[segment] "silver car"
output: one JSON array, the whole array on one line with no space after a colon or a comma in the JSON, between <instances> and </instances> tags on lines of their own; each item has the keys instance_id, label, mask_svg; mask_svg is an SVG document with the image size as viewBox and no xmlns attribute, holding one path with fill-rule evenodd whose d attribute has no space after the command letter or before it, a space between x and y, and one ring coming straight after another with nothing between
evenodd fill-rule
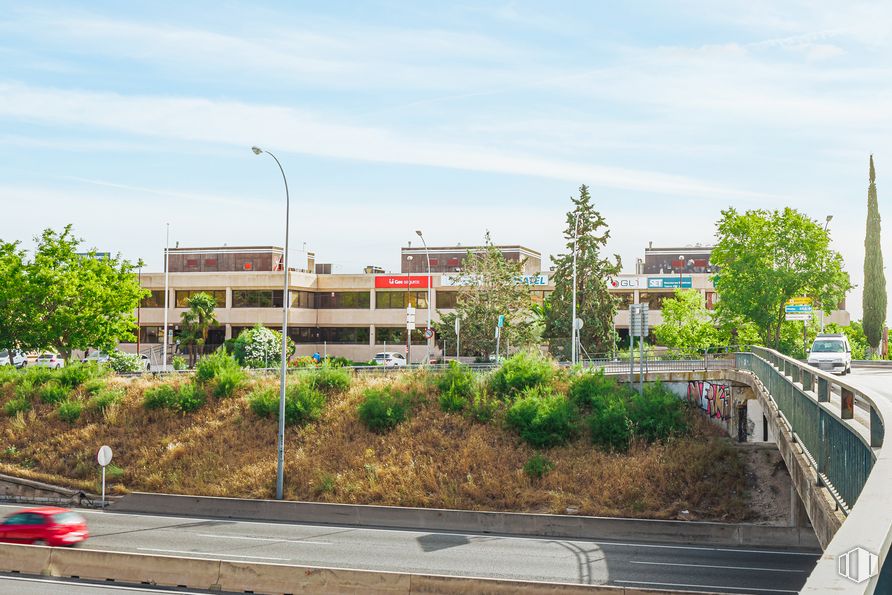
<instances>
[{"instance_id":1,"label":"silver car","mask_svg":"<svg viewBox=\"0 0 892 595\"><path fill-rule=\"evenodd\" d=\"M0 351L0 366L12 365L17 368L22 368L26 366L27 362L26 356L21 352L14 350L12 352L12 363L10 363L10 351L4 349Z\"/></svg>"}]
</instances>

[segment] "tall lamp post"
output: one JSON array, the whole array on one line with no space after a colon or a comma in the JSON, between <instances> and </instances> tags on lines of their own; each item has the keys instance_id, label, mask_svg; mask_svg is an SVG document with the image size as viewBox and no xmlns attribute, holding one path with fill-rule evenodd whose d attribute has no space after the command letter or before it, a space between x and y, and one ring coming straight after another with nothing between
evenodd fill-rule
<instances>
[{"instance_id":1,"label":"tall lamp post","mask_svg":"<svg viewBox=\"0 0 892 595\"><path fill-rule=\"evenodd\" d=\"M577 212L575 220L574 231L573 262L572 296L571 345L571 364L575 365L577 362L577 304L577 257L579 212Z\"/></svg>"},{"instance_id":2,"label":"tall lamp post","mask_svg":"<svg viewBox=\"0 0 892 595\"><path fill-rule=\"evenodd\" d=\"M821 333L824 333L825 329L825 324L824 307L821 303L821 318L820 325ZM824 229L825 235L828 231L829 225L833 218L833 215L827 215L825 219Z\"/></svg>"},{"instance_id":3,"label":"tall lamp post","mask_svg":"<svg viewBox=\"0 0 892 595\"><path fill-rule=\"evenodd\" d=\"M284 170L274 154L255 146L251 148L255 155L268 154L274 159L279 168L283 178L286 198L285 237L285 242L283 260L283 312L281 358L280 385L277 446L277 468L276 499L283 500L284 474L284 447L285 425L285 408L287 353L287 331L289 302L288 297L289 277L288 260L290 200L287 181Z\"/></svg>"},{"instance_id":4,"label":"tall lamp post","mask_svg":"<svg viewBox=\"0 0 892 595\"><path fill-rule=\"evenodd\" d=\"M169 290L169 223L166 223L166 230L164 256L164 305L163 328L162 356L161 371L167 371L168 337Z\"/></svg>"},{"instance_id":5,"label":"tall lamp post","mask_svg":"<svg viewBox=\"0 0 892 595\"><path fill-rule=\"evenodd\" d=\"M427 262L428 276L428 287L427 310L426 338L427 352L425 363L426 365L430 363L430 350L431 339L430 335L431 323L431 299L432 279L430 259L429 251L421 230L416 230L416 234L420 237L423 243L425 250Z\"/></svg>"}]
</instances>

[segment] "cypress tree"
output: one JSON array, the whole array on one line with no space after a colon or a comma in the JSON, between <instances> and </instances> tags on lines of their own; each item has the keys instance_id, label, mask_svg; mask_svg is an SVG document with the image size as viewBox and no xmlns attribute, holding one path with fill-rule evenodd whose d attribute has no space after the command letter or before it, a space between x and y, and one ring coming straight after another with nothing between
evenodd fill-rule
<instances>
[{"instance_id":1,"label":"cypress tree","mask_svg":"<svg viewBox=\"0 0 892 595\"><path fill-rule=\"evenodd\" d=\"M869 183L865 243L864 278L862 302L863 308L863 328L869 344L873 349L877 349L881 340L884 326L887 308L887 296L881 248L881 223L878 205L873 156L871 154L869 169Z\"/></svg>"}]
</instances>

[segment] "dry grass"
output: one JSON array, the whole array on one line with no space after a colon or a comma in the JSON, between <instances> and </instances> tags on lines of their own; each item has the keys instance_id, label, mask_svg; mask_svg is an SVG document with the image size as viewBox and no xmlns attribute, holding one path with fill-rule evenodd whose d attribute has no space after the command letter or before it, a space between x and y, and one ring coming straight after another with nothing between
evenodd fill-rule
<instances>
[{"instance_id":1,"label":"dry grass","mask_svg":"<svg viewBox=\"0 0 892 595\"><path fill-rule=\"evenodd\" d=\"M592 447L585 432L567 445L545 452L556 467L541 480L531 480L523 471L523 465L536 451L503 426L500 413L490 424L477 424L458 414L441 412L422 375L413 375L400 379L426 395L409 420L385 435L373 434L359 422L356 411L364 387L393 380L368 378L355 383L347 393L331 396L321 419L302 428L288 428L286 439L286 498L298 500L428 507L539 512L658 518L672 518L687 509L694 518L740 521L752 516L746 499L743 463L735 450L706 420L694 419L695 435L665 444L633 446L628 454L607 454ZM52 406L35 403L33 412L13 419L0 414L0 471L82 489L95 490L99 474L94 455L101 444L109 444L124 475L112 489L262 498L274 495L276 420L259 418L250 411L244 397L256 385L275 385L275 379L251 379L232 399L211 400L196 413L183 415L165 410L146 410L142 405L142 393L151 381L117 379L110 381L126 389L126 399L106 413L86 410L74 427L58 419ZM8 387L1 387L0 404L12 396Z\"/></svg>"}]
</instances>

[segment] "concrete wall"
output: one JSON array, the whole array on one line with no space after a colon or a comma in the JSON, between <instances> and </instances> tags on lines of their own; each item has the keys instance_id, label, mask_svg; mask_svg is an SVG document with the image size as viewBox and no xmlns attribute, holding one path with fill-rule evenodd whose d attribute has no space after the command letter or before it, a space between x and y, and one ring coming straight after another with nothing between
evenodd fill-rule
<instances>
[{"instance_id":1,"label":"concrete wall","mask_svg":"<svg viewBox=\"0 0 892 595\"><path fill-rule=\"evenodd\" d=\"M802 548L817 548L813 532L806 528L706 522L697 522L556 515L469 511L264 500L257 500L141 493L132 493L112 505L115 511L194 517L227 518L250 520L271 520L287 522L464 532L478 534L495 533L499 534L591 539L643 540L652 542L731 546L764 546Z\"/></svg>"},{"instance_id":2,"label":"concrete wall","mask_svg":"<svg viewBox=\"0 0 892 595\"><path fill-rule=\"evenodd\" d=\"M13 502L56 503L63 503L79 505L85 505L88 500L98 500L98 497L75 490L47 484L37 481L14 477L0 474L0 501Z\"/></svg>"}]
</instances>

